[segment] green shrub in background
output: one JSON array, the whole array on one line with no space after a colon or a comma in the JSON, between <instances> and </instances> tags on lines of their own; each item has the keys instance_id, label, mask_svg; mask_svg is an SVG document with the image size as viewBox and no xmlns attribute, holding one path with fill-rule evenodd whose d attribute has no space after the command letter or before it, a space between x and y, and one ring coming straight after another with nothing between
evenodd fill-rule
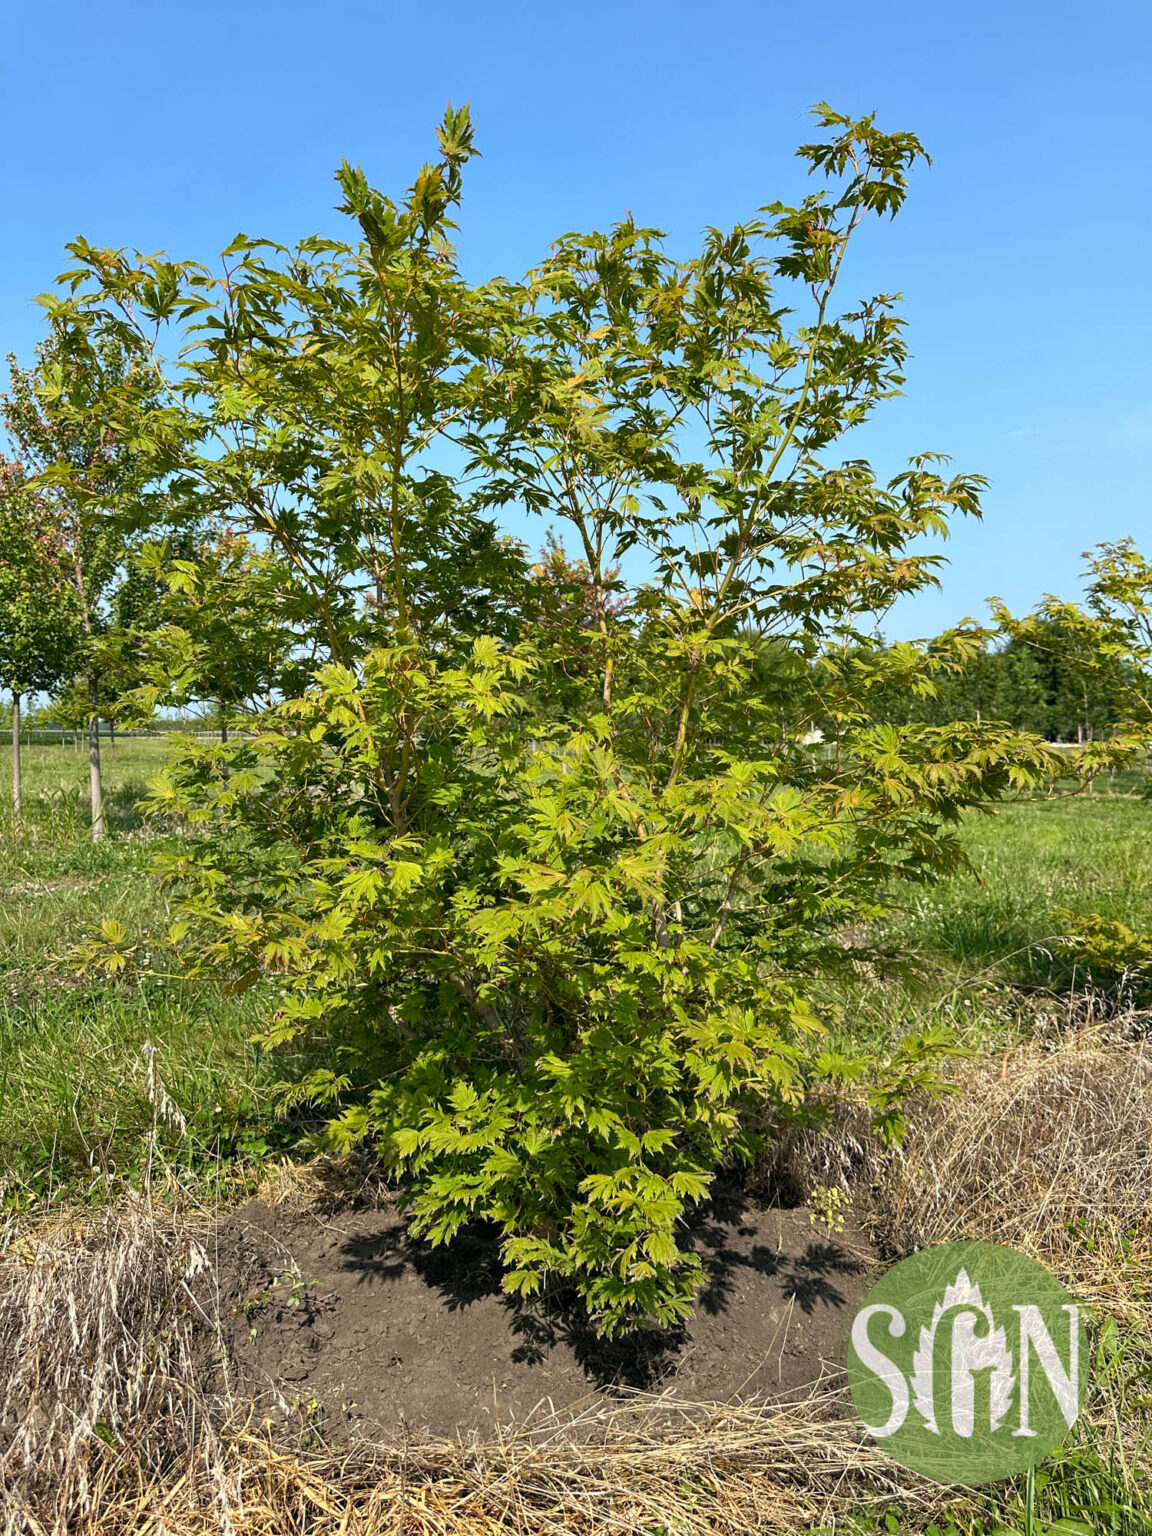
<instances>
[{"instance_id":1,"label":"green shrub in background","mask_svg":"<svg viewBox=\"0 0 1152 1536\"><path fill-rule=\"evenodd\" d=\"M898 211L919 143L819 108L826 138L799 153L825 185L794 205L773 204L678 262L657 233L627 221L602 234L565 236L524 283L465 281L449 240L473 136L466 111L447 113L437 161L394 203L345 165L342 206L363 232L355 244L315 238L290 249L239 237L220 271L76 245L77 266L49 313L78 351L109 334L155 371L148 388L105 405L153 467L169 521L225 526L257 543L265 589L271 563L309 686L251 714L248 730L225 745L188 744L152 788L153 805L199 831L165 862L181 912L169 938L191 967L279 988L265 1037L273 1047L316 1031L335 1042L332 1063L298 1091L330 1109L337 1146L371 1138L406 1179L416 1229L445 1242L473 1217L500 1224L509 1291L576 1286L601 1329L686 1315L702 1274L683 1222L722 1164L853 1083L894 1138L908 1093L932 1083L948 1034L925 1028L883 1059L834 1052L804 996L804 979L836 956L844 926L876 914L893 880L929 881L959 866L959 814L1058 771L1038 740L996 725L872 725L874 696L895 685L927 693L987 639L968 627L924 647L867 645L877 612L934 580L935 559L909 547L956 513L978 515L980 482L922 456L888 483L832 447L900 387L905 346L891 297L837 311L833 301L849 244L866 219ZM175 660L158 640L144 706L191 696L196 652L185 619ZM534 565L491 521L497 506L526 508L566 537ZM376 1088L350 1095L351 1068L378 1061ZM192 337L176 364L161 358L166 333Z\"/></svg>"},{"instance_id":2,"label":"green shrub in background","mask_svg":"<svg viewBox=\"0 0 1152 1536\"><path fill-rule=\"evenodd\" d=\"M1077 913L1061 909L1055 915L1069 928L1062 940L1062 947L1083 971L1086 979L1096 985L1114 988L1121 1000L1143 999L1152 983L1152 934L1138 933L1121 921L1106 918L1097 913Z\"/></svg>"}]
</instances>

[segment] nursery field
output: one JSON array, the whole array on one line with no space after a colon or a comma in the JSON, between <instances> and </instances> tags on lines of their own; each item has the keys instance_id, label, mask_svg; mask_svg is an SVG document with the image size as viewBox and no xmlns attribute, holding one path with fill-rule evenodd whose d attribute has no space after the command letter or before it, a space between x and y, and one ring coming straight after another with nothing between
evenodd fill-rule
<instances>
[{"instance_id":1,"label":"nursery field","mask_svg":"<svg viewBox=\"0 0 1152 1536\"><path fill-rule=\"evenodd\" d=\"M860 298L847 252L901 210L926 151L917 136L819 103L798 154L808 187L676 252L660 231L624 221L541 245L523 273L473 281L452 243L478 141L469 105L447 107L413 182L391 197L347 159L336 170L343 234L238 235L216 259L72 241L32 357L10 359L0 497L0 696L9 728L164 727L106 743L103 783L81 744L29 742L0 821L0 1536L531 1536L902 1530L933 1536L1152 1536L1152 1039L1151 561L1123 535L1085 551L1080 603L1049 593L1024 614L989 596L990 626L963 619L930 641L886 639L878 618L940 585L938 541L952 522L983 516L986 475L914 444L895 475L842 450L903 385L908 348L895 287Z\"/></svg>"},{"instance_id":2,"label":"nursery field","mask_svg":"<svg viewBox=\"0 0 1152 1536\"><path fill-rule=\"evenodd\" d=\"M509 1307L490 1234L474 1233L444 1254L407 1237L390 1188L366 1158L314 1157L306 1117L277 1113L277 1087L325 1057L314 1035L307 1055L269 1055L250 1042L268 997L153 972L147 944L168 925L167 898L146 871L158 847L178 833L146 822L137 804L163 757L163 742L123 740L105 759L110 839L94 846L85 832L85 758L61 747L26 750L24 824L0 835L0 1183L5 1284L0 1293L1 1414L60 1412L56 1387L102 1446L8 1478L21 1497L74 1499L78 1532L215 1532L224 1507L236 1532L726 1531L772 1529L1152 1531L1148 1408L1152 1290L1152 1049L1140 995L1086 984L1063 938L1072 914L1093 912L1145 932L1152 927L1152 820L1132 778L1070 798L1021 799L964 826L970 871L902 896L885 921L844 941L864 958L814 999L834 1036L881 1041L927 1019L955 1030L954 1096L916 1109L903 1154L893 1159L873 1145L850 1109L828 1138L791 1146L777 1165L725 1185L698 1226L708 1284L686 1329L605 1345L568 1306ZM957 1235L1013 1243L1041 1257L1093 1307L1095 1398L1065 1453L1017 1486L949 1492L906 1474L861 1440L844 1412L834 1369L845 1307L884 1258ZM119 978L83 966L76 949L109 916L126 930L130 962Z\"/></svg>"},{"instance_id":3,"label":"nursery field","mask_svg":"<svg viewBox=\"0 0 1152 1536\"><path fill-rule=\"evenodd\" d=\"M86 1198L138 1173L144 1136L155 1120L147 1073L158 1074L187 1125L179 1137L161 1142L175 1175L233 1177L272 1147L287 1148L294 1130L269 1116L273 1085L325 1055L321 1045L307 1057L269 1056L249 1043L265 1000L257 989L238 999L200 978L194 983L150 974L121 983L79 971L70 952L108 916L144 945L171 920L163 892L146 873L164 830L146 826L139 807L149 778L164 763L164 742L128 740L104 755L110 840L94 846L87 833L86 758L66 748L25 748L26 815L19 838L6 819L0 844L0 1166L6 1205L20 1209L50 1195ZM855 1037L895 1035L926 1017L952 1027L968 1049L1001 1050L1038 1035L1083 1028L1107 1002L1077 980L1075 958L1059 946L1069 912L1095 912L1145 932L1152 927L1152 821L1133 774L1109 792L1010 803L993 816L973 816L964 831L972 870L928 889L901 891L890 918L868 937L878 951L912 967L852 982L821 999L831 1026Z\"/></svg>"}]
</instances>

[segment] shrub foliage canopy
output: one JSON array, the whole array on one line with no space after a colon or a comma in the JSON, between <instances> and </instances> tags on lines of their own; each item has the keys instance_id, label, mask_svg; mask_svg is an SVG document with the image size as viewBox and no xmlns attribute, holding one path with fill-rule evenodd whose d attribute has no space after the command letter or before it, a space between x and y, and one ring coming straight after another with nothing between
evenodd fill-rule
<instances>
[{"instance_id":1,"label":"shrub foliage canopy","mask_svg":"<svg viewBox=\"0 0 1152 1536\"><path fill-rule=\"evenodd\" d=\"M148 457L167 519L229 528L253 556L215 567L211 585L238 584L222 612L260 613L285 671L226 747L185 746L153 790L155 804L202 828L166 865L182 907L171 937L189 962L278 987L270 1045L313 1030L332 1042L332 1064L299 1091L329 1109L336 1144L371 1137L405 1180L416 1229L444 1242L475 1217L500 1224L510 1292L575 1286L602 1328L685 1316L702 1274L684 1225L722 1164L853 1082L894 1137L907 1092L930 1081L943 1036L928 1029L879 1061L838 1049L805 997L805 978L836 954L844 927L874 912L894 879L930 880L958 864L957 816L1052 769L1036 740L995 725L873 725L873 697L896 684L925 693L984 640L961 629L926 647L866 645L878 613L934 579L934 557L910 549L956 514L978 515L981 481L923 455L886 483L836 445L900 387L906 346L891 295L839 309L836 294L851 239L867 220L899 211L918 140L817 108L823 138L799 150L818 188L794 206L775 203L676 261L658 233L627 220L602 234L564 236L525 281L468 282L450 244L464 167L475 152L467 110L447 112L436 160L393 202L346 163L337 176L356 240L308 239L292 249L238 236L217 270L78 245L50 315L78 349L112 338L147 366L147 391L108 403L135 452ZM167 697L204 651L178 623L162 629L146 703ZM539 516L553 533L539 563L497 530L502 508ZM185 558L176 587L201 590Z\"/></svg>"}]
</instances>

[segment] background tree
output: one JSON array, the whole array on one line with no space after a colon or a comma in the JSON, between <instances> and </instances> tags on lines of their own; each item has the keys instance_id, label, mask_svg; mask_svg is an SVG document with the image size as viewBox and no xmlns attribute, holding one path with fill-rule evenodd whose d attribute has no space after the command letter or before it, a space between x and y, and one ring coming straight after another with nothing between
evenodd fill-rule
<instances>
[{"instance_id":1,"label":"background tree","mask_svg":"<svg viewBox=\"0 0 1152 1536\"><path fill-rule=\"evenodd\" d=\"M14 816L19 819L22 809L21 753L21 702L27 695L54 688L77 664L78 630L76 609L63 567L62 555L51 520L44 517L42 500L27 485L21 464L0 462L0 686L12 695L12 756Z\"/></svg>"},{"instance_id":2,"label":"background tree","mask_svg":"<svg viewBox=\"0 0 1152 1536\"><path fill-rule=\"evenodd\" d=\"M892 685L875 696L875 718L880 722L941 724L964 720L999 720L1052 741L1081 743L1105 738L1125 721L1130 675L1128 664L1117 657L1106 660L1095 651L1093 637L1073 631L1064 619L1043 616L1006 641L991 634L961 665L937 677L926 692Z\"/></svg>"},{"instance_id":3,"label":"background tree","mask_svg":"<svg viewBox=\"0 0 1152 1536\"><path fill-rule=\"evenodd\" d=\"M295 625L299 606L293 595L293 574L275 554L259 549L251 540L226 528L214 538L184 536L175 546L170 542L143 546L135 564L152 597L124 627L136 659L137 679L124 693L125 702L146 716L160 706L185 708L198 702L210 705L226 743L229 723L237 717L258 717L279 696L305 688L316 661L302 650Z\"/></svg>"},{"instance_id":4,"label":"background tree","mask_svg":"<svg viewBox=\"0 0 1152 1536\"><path fill-rule=\"evenodd\" d=\"M1102 544L1086 554L1085 599L1082 605L1048 595L1029 616L1017 620L999 599L992 600L995 614L1012 644L1028 647L1035 656L1053 706L1055 732L1079 742L1111 737L1116 752L1135 752L1152 740L1152 568L1131 539ZM1084 758L1104 764L1108 752Z\"/></svg>"},{"instance_id":5,"label":"background tree","mask_svg":"<svg viewBox=\"0 0 1152 1536\"><path fill-rule=\"evenodd\" d=\"M149 641L165 622L164 605L169 592L166 585L149 566L147 548L129 547L125 551L123 563L108 596L104 620L94 650L95 669L99 688L101 717L108 722L111 745L115 746L115 726L126 718L134 721L133 700L138 690L149 683Z\"/></svg>"},{"instance_id":6,"label":"background tree","mask_svg":"<svg viewBox=\"0 0 1152 1536\"><path fill-rule=\"evenodd\" d=\"M150 504L136 478L137 453L130 445L124 410L129 400L143 400L128 354L114 336L103 336L93 347L81 331L56 329L38 348L35 367L23 371L10 356L10 391L2 397L5 424L32 482L61 569L71 588L71 601L82 632L79 666L88 697L89 767L92 835L96 841L105 835L99 732L101 701L99 641L107 620L107 604L134 529L147 521Z\"/></svg>"},{"instance_id":7,"label":"background tree","mask_svg":"<svg viewBox=\"0 0 1152 1536\"><path fill-rule=\"evenodd\" d=\"M1127 665L1116 655L1106 656L1099 648L1100 635L1093 629L1086 629L1065 612L1047 612L1035 615L1026 632L1015 633L1005 649L1007 655L1027 653L1046 706L1049 734L1053 740L1087 742L1105 737L1126 718L1129 677Z\"/></svg>"}]
</instances>

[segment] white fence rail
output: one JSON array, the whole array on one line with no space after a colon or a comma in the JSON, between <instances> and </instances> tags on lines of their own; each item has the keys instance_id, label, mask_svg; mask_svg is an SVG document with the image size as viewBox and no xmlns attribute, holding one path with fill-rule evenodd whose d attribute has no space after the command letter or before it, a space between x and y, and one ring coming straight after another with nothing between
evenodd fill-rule
<instances>
[{"instance_id":1,"label":"white fence rail","mask_svg":"<svg viewBox=\"0 0 1152 1536\"><path fill-rule=\"evenodd\" d=\"M103 725L99 732L101 743L117 743L143 740L162 741L174 736L187 737L204 742L218 742L223 738L220 730L187 730L177 727L162 731L111 731ZM74 729L22 727L20 733L21 746L66 746L79 748L87 742L88 734L86 728ZM11 745L11 726L0 731L0 747ZM229 735L233 737L241 733L232 730Z\"/></svg>"}]
</instances>

